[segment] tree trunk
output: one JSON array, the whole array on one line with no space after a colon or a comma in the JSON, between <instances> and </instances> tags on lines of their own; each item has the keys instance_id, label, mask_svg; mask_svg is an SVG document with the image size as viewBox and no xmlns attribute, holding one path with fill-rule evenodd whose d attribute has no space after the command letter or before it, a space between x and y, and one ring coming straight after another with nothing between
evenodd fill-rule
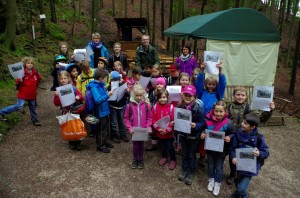
<instances>
[{"instance_id":1,"label":"tree trunk","mask_svg":"<svg viewBox=\"0 0 300 198\"><path fill-rule=\"evenodd\" d=\"M280 35L282 35L282 33L284 22L285 5L285 0L281 0L280 2L279 21L278 19L279 31Z\"/></svg>"},{"instance_id":2,"label":"tree trunk","mask_svg":"<svg viewBox=\"0 0 300 198\"><path fill-rule=\"evenodd\" d=\"M275 0L271 0L270 14L270 19L273 23L273 17L275 5Z\"/></svg>"},{"instance_id":3,"label":"tree trunk","mask_svg":"<svg viewBox=\"0 0 300 198\"><path fill-rule=\"evenodd\" d=\"M238 8L240 7L240 0L235 0L235 6L233 7Z\"/></svg>"},{"instance_id":4,"label":"tree trunk","mask_svg":"<svg viewBox=\"0 0 300 198\"><path fill-rule=\"evenodd\" d=\"M201 8L201 15L205 14L204 13L204 9L206 4L206 0L203 0Z\"/></svg>"},{"instance_id":5,"label":"tree trunk","mask_svg":"<svg viewBox=\"0 0 300 198\"><path fill-rule=\"evenodd\" d=\"M123 1L125 2L124 9L124 13L125 11L124 17L127 18L128 9L127 4L127 0Z\"/></svg>"},{"instance_id":6,"label":"tree trunk","mask_svg":"<svg viewBox=\"0 0 300 198\"><path fill-rule=\"evenodd\" d=\"M294 56L293 67L292 66L291 79L289 89L289 93L290 95L294 95L295 86L296 80L297 69L299 61L298 58L299 60L299 56L300 50L299 52L300 44L300 22L298 22L298 33L296 45Z\"/></svg>"},{"instance_id":7,"label":"tree trunk","mask_svg":"<svg viewBox=\"0 0 300 198\"><path fill-rule=\"evenodd\" d=\"M91 23L91 33L97 32L97 26L99 22L98 21L98 2L100 2L96 0L92 0L92 13L91 18L92 16Z\"/></svg>"},{"instance_id":8,"label":"tree trunk","mask_svg":"<svg viewBox=\"0 0 300 198\"><path fill-rule=\"evenodd\" d=\"M297 11L298 10L299 0L296 0L294 9L293 10L293 16L291 24L291 29L290 27L289 35L288 50L285 62L285 67L289 67L289 62L290 64L289 58L290 60L291 47L291 43L293 39L293 36L295 23ZM298 33L298 37L300 36Z\"/></svg>"},{"instance_id":9,"label":"tree trunk","mask_svg":"<svg viewBox=\"0 0 300 198\"><path fill-rule=\"evenodd\" d=\"M3 42L5 47L10 50L15 51L16 47L15 43L16 37L16 29L17 13L17 9L16 0L9 0L11 1L6 1L7 3L6 23L6 25L5 32L1 39L1 42Z\"/></svg>"},{"instance_id":10,"label":"tree trunk","mask_svg":"<svg viewBox=\"0 0 300 198\"><path fill-rule=\"evenodd\" d=\"M156 30L155 32L156 26L156 1L154 0L153 3L153 8L152 6L153 11L153 15L152 28L152 37L151 41L152 39L152 43L155 47L156 43L155 45L156 41L156 35L155 37Z\"/></svg>"},{"instance_id":11,"label":"tree trunk","mask_svg":"<svg viewBox=\"0 0 300 198\"><path fill-rule=\"evenodd\" d=\"M45 19L41 19L41 34L45 36L46 34L46 30ZM38 1L38 5L40 12L40 14L45 14L44 11L43 4L43 0L39 0L41 1Z\"/></svg>"},{"instance_id":12,"label":"tree trunk","mask_svg":"<svg viewBox=\"0 0 300 198\"><path fill-rule=\"evenodd\" d=\"M291 9L291 1L293 0L288 0L287 5L286 17L285 21L288 22L289 20L289 16L291 12L290 13ZM297 3L297 5L298 5L298 4Z\"/></svg>"},{"instance_id":13,"label":"tree trunk","mask_svg":"<svg viewBox=\"0 0 300 198\"><path fill-rule=\"evenodd\" d=\"M53 23L57 23L56 11L55 4L55 0L50 0L50 4L51 16L51 20Z\"/></svg>"},{"instance_id":14,"label":"tree trunk","mask_svg":"<svg viewBox=\"0 0 300 198\"><path fill-rule=\"evenodd\" d=\"M161 0L161 39L164 40L165 40L164 33L163 33L165 28L163 27L165 26L164 23L165 23L164 16L165 18L164 13L164 6L165 8L164 4L164 0Z\"/></svg>"},{"instance_id":15,"label":"tree trunk","mask_svg":"<svg viewBox=\"0 0 300 198\"><path fill-rule=\"evenodd\" d=\"M72 0L73 15L72 23L71 32L71 39L74 35L74 33L76 18L76 7L75 0Z\"/></svg>"},{"instance_id":16,"label":"tree trunk","mask_svg":"<svg viewBox=\"0 0 300 198\"><path fill-rule=\"evenodd\" d=\"M169 23L168 27L171 27L172 26L173 14L173 0L170 0L169 11ZM167 51L170 55L171 49L171 41L170 37L167 37Z\"/></svg>"},{"instance_id":17,"label":"tree trunk","mask_svg":"<svg viewBox=\"0 0 300 198\"><path fill-rule=\"evenodd\" d=\"M231 2L230 0L223 1L225 0L216 0L217 6L217 10L220 11L224 10L229 9L231 5L230 6Z\"/></svg>"},{"instance_id":18,"label":"tree trunk","mask_svg":"<svg viewBox=\"0 0 300 198\"><path fill-rule=\"evenodd\" d=\"M112 0L112 12L114 18L116 15L115 4L115 0Z\"/></svg>"},{"instance_id":19,"label":"tree trunk","mask_svg":"<svg viewBox=\"0 0 300 198\"><path fill-rule=\"evenodd\" d=\"M148 33L150 36L150 20L149 5L149 0L146 0L146 13L148 28Z\"/></svg>"},{"instance_id":20,"label":"tree trunk","mask_svg":"<svg viewBox=\"0 0 300 198\"><path fill-rule=\"evenodd\" d=\"M143 3L143 0L140 0L140 18L142 18L142 13L143 15L142 11L143 5L142 7ZM149 27L149 24L148 25Z\"/></svg>"}]
</instances>

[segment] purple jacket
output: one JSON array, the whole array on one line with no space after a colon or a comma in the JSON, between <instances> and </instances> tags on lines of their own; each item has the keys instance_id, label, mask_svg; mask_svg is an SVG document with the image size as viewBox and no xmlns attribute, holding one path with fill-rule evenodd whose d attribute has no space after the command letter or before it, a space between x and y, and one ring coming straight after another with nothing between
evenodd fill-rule
<instances>
[{"instance_id":1,"label":"purple jacket","mask_svg":"<svg viewBox=\"0 0 300 198\"><path fill-rule=\"evenodd\" d=\"M198 67L196 58L192 55L191 58L184 62L181 60L180 56L176 58L176 63L180 65L180 73L183 72L184 72L188 73L191 78L192 74L192 71L196 68Z\"/></svg>"},{"instance_id":2,"label":"purple jacket","mask_svg":"<svg viewBox=\"0 0 300 198\"><path fill-rule=\"evenodd\" d=\"M131 99L130 103L127 104L125 112L124 117L125 124L129 131L130 132L134 131L133 130L133 127L136 127L149 128L149 131L151 131L152 119L152 115L151 108L146 102L142 101L139 103L137 103Z\"/></svg>"}]
</instances>

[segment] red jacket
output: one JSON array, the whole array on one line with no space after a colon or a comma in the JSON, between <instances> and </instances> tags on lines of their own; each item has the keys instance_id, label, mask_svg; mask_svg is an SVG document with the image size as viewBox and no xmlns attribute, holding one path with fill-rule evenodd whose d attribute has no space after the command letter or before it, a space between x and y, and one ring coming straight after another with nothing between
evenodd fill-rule
<instances>
[{"instance_id":1,"label":"red jacket","mask_svg":"<svg viewBox=\"0 0 300 198\"><path fill-rule=\"evenodd\" d=\"M61 106L61 102L58 95L54 95L54 99L53 102L54 100L54 105L57 106ZM84 99L82 95L78 89L74 86L73 87L75 90L76 88L75 96L79 96L80 97L79 101L84 101ZM64 107L65 110L69 110L71 107L71 105L69 106Z\"/></svg>"},{"instance_id":2,"label":"red jacket","mask_svg":"<svg viewBox=\"0 0 300 198\"><path fill-rule=\"evenodd\" d=\"M25 75L23 78L23 82L19 85L18 90L17 98L23 99L26 100L32 100L36 99L37 95L36 89L42 78L41 77L37 72L36 70L32 69L32 73L31 74L25 69L24 68ZM20 83L17 79L15 84L19 84Z\"/></svg>"},{"instance_id":3,"label":"red jacket","mask_svg":"<svg viewBox=\"0 0 300 198\"><path fill-rule=\"evenodd\" d=\"M155 130L155 135L159 138L164 139L168 139L173 138L172 130L173 130L169 122L167 129L163 130L167 133L164 135L161 134L157 131L160 129L157 125L156 122L160 119L168 115L170 116L170 122L173 121L174 121L174 106L168 103L169 104L162 105L157 102L153 107L152 110L152 119L153 127Z\"/></svg>"}]
</instances>

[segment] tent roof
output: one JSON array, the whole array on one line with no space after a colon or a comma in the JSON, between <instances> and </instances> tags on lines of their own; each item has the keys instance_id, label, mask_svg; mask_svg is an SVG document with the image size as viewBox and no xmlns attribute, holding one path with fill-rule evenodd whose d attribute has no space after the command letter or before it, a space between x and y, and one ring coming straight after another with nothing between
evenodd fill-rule
<instances>
[{"instance_id":1,"label":"tent roof","mask_svg":"<svg viewBox=\"0 0 300 198\"><path fill-rule=\"evenodd\" d=\"M169 28L163 32L168 36L174 37L189 38L193 38L195 39L204 38L216 40L244 41L270 41L268 42L280 41L280 36L275 26L271 22L268 18L261 13L255 10L248 8L235 8L227 10L203 15L193 16L185 19L181 21Z\"/></svg>"}]
</instances>

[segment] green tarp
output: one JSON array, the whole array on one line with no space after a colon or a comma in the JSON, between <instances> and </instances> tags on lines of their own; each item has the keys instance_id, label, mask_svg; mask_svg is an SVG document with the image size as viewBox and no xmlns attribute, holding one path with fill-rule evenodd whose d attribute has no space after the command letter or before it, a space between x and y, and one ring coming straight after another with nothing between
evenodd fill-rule
<instances>
[{"instance_id":1,"label":"green tarp","mask_svg":"<svg viewBox=\"0 0 300 198\"><path fill-rule=\"evenodd\" d=\"M204 38L216 40L231 41L253 41L276 42L280 41L280 36L276 28L266 16L255 10L248 8L235 8L227 10L203 15L193 16L185 19L176 24L164 31L167 36L185 38L190 38L197 39Z\"/></svg>"}]
</instances>

